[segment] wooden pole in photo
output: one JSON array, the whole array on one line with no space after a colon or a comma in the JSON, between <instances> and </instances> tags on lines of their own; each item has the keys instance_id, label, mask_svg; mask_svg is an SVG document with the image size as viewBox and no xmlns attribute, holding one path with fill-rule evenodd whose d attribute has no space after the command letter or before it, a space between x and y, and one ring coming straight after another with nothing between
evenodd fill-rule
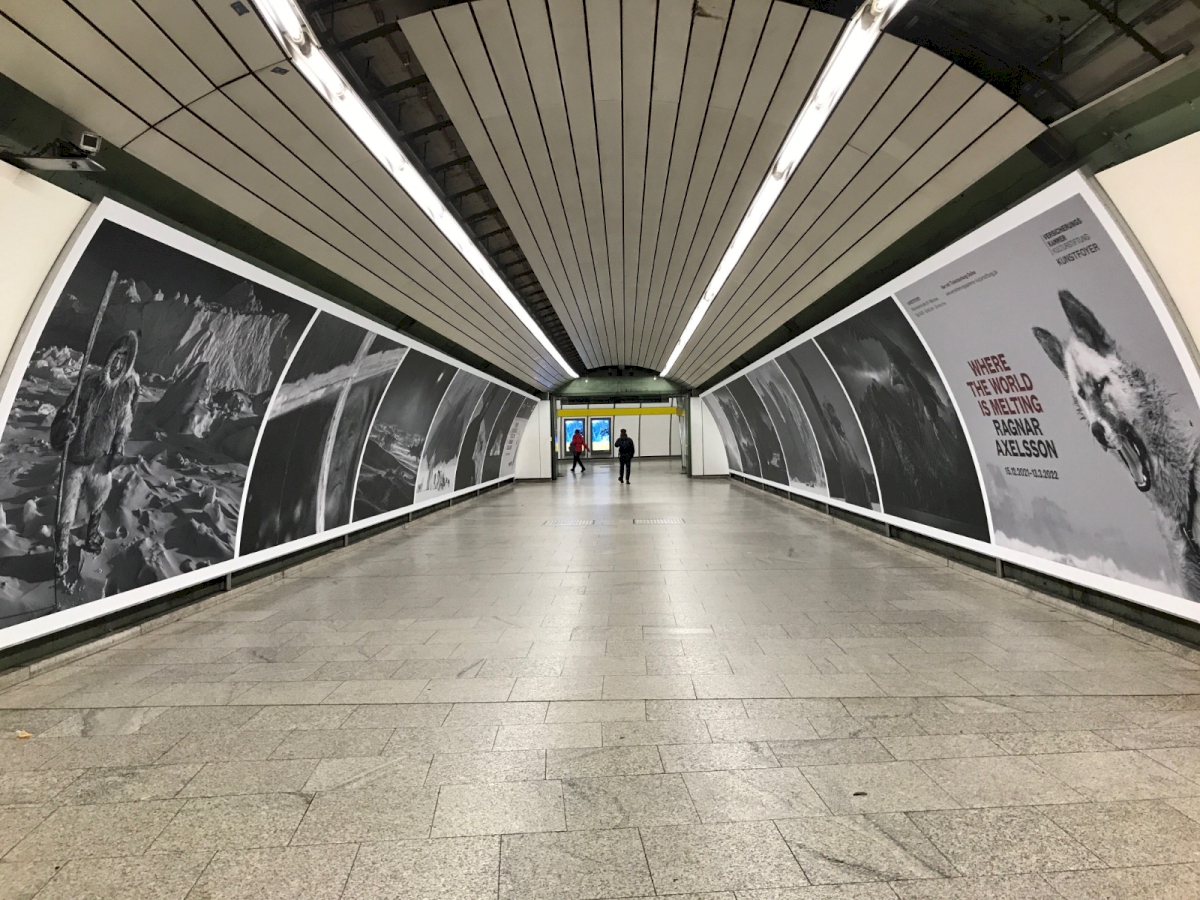
<instances>
[{"instance_id":1,"label":"wooden pole in photo","mask_svg":"<svg viewBox=\"0 0 1200 900\"><path fill-rule=\"evenodd\" d=\"M87 369L104 315L119 276L117 271L113 270L101 301L99 309L93 324L81 363L76 385L69 402L68 421L74 421L78 410L79 401ZM61 535L60 530L61 510L65 488L69 451L75 437L74 433L64 444L60 464L60 475L55 514L55 555L56 569ZM57 611L60 607L57 598L58 593L56 584L55 595L55 605ZM69 534L72 523L68 523L68 543L67 552L69 565ZM57 582L57 570L55 577Z\"/></svg>"}]
</instances>

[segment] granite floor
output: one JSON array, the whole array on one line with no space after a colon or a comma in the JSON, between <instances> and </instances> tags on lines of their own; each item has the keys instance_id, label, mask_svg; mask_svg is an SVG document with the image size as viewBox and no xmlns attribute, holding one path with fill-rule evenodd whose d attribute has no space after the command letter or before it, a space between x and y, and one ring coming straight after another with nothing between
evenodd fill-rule
<instances>
[{"instance_id":1,"label":"granite floor","mask_svg":"<svg viewBox=\"0 0 1200 900\"><path fill-rule=\"evenodd\" d=\"M1193 900L1200 895L1200 666L1170 645L1050 600L1040 599L730 481L687 481L672 463L639 463L627 488L605 464L557 482L499 491L314 562L298 572L0 692L0 898L252 900L575 900L679 895L717 900Z\"/></svg>"}]
</instances>

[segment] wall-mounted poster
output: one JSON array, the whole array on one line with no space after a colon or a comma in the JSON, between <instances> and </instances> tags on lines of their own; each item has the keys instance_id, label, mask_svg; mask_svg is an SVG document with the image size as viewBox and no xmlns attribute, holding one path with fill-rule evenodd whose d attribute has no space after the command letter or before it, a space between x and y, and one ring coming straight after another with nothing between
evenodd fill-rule
<instances>
[{"instance_id":1,"label":"wall-mounted poster","mask_svg":"<svg viewBox=\"0 0 1200 900\"><path fill-rule=\"evenodd\" d=\"M13 399L0 446L0 504L4 512L0 544L0 627L66 609L232 559L245 478L258 430L276 383L314 311L300 301L112 220L99 223L48 308Z\"/></svg>"},{"instance_id":2,"label":"wall-mounted poster","mask_svg":"<svg viewBox=\"0 0 1200 900\"><path fill-rule=\"evenodd\" d=\"M503 418L507 436L521 433L535 400L426 349L411 349L395 332L108 199L94 207L45 286L10 362L0 406L0 649L210 579L255 562L352 530L351 519L383 518L420 505L414 492L419 461L448 385L459 379L473 394L444 431L450 477L430 485L425 501L453 495L465 426L478 423L462 479L473 488L488 482L489 437ZM498 459L490 481L513 475Z\"/></svg>"},{"instance_id":3,"label":"wall-mounted poster","mask_svg":"<svg viewBox=\"0 0 1200 900\"><path fill-rule=\"evenodd\" d=\"M261 437L246 497L239 544L241 554L262 550L348 523L350 517L352 494L360 453L381 395L409 348L337 316L319 313L294 357L272 403Z\"/></svg>"},{"instance_id":4,"label":"wall-mounted poster","mask_svg":"<svg viewBox=\"0 0 1200 900\"><path fill-rule=\"evenodd\" d=\"M771 361L750 371L745 378L758 393L778 436L785 461L789 484L819 493L828 493L824 467L813 430L794 390L775 361Z\"/></svg>"},{"instance_id":5,"label":"wall-mounted poster","mask_svg":"<svg viewBox=\"0 0 1200 900\"><path fill-rule=\"evenodd\" d=\"M849 395L871 450L885 512L981 541L989 540L987 513L971 449L950 396L921 340L895 302L886 298L818 336L817 341Z\"/></svg>"},{"instance_id":6,"label":"wall-mounted poster","mask_svg":"<svg viewBox=\"0 0 1200 900\"><path fill-rule=\"evenodd\" d=\"M1116 239L1084 193L1077 192L896 293L939 360L961 408L984 473L998 545L1169 594L1200 600L1200 556L1195 537L1195 449L1200 443L1200 407L1166 330L1175 331L1154 291L1143 286Z\"/></svg>"},{"instance_id":7,"label":"wall-mounted poster","mask_svg":"<svg viewBox=\"0 0 1200 900\"><path fill-rule=\"evenodd\" d=\"M1067 177L844 311L706 395L726 444L731 468L753 478L768 478L744 463L762 443L773 453L776 442L739 418L730 389L769 377L755 372L777 363L794 388L825 458L830 501L850 503L929 535L1200 622L1200 518L1194 500L1200 485L1200 375L1158 286L1089 181L1077 173ZM815 495L819 492L792 484L788 489ZM776 405L771 413L795 417Z\"/></svg>"},{"instance_id":8,"label":"wall-mounted poster","mask_svg":"<svg viewBox=\"0 0 1200 900\"><path fill-rule=\"evenodd\" d=\"M822 352L812 340L776 357L775 361L791 383L812 426L821 451L830 496L855 506L882 511L872 459L856 415L842 386Z\"/></svg>"},{"instance_id":9,"label":"wall-mounted poster","mask_svg":"<svg viewBox=\"0 0 1200 900\"><path fill-rule=\"evenodd\" d=\"M414 503L417 472L426 438L434 416L457 369L451 364L413 349L404 359L377 412L362 459L354 510L355 521L404 508Z\"/></svg>"},{"instance_id":10,"label":"wall-mounted poster","mask_svg":"<svg viewBox=\"0 0 1200 900\"><path fill-rule=\"evenodd\" d=\"M716 388L709 396L715 401L715 407L721 412L717 420L728 424L733 436L726 441L727 447L731 444L737 448L738 452L736 459L738 464L734 467L735 456L730 455L730 466L735 470L758 477L764 477L754 436L737 400L727 386Z\"/></svg>"},{"instance_id":11,"label":"wall-mounted poster","mask_svg":"<svg viewBox=\"0 0 1200 900\"><path fill-rule=\"evenodd\" d=\"M503 478L512 476L515 470L517 453L524 433L537 406L537 401L529 397L522 397L522 402L509 429L502 453L499 477Z\"/></svg>"},{"instance_id":12,"label":"wall-mounted poster","mask_svg":"<svg viewBox=\"0 0 1200 900\"><path fill-rule=\"evenodd\" d=\"M469 424L488 386L484 379L460 369L455 375L444 395L431 425L422 453L416 481L416 501L447 493L454 489L457 466L463 440Z\"/></svg>"}]
</instances>

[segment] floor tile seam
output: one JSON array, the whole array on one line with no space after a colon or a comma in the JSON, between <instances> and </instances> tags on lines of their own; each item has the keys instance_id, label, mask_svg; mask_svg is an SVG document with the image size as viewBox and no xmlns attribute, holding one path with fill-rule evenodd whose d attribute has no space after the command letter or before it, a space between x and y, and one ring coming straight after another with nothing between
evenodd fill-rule
<instances>
[{"instance_id":1,"label":"floor tile seam","mask_svg":"<svg viewBox=\"0 0 1200 900\"><path fill-rule=\"evenodd\" d=\"M913 548L853 524L831 517L833 525L844 530L852 530L873 539L875 543L891 548L899 547L908 551L917 553L931 562L941 559L945 565L973 579L1032 600L1055 610L1068 612L1104 628L1109 631L1190 660L1200 658L1200 649L1190 647L1157 634L1151 633L1096 610L1078 606L1064 599L1039 591L1031 586L1018 584L955 561L918 548ZM767 494L767 497L776 499L783 504L790 501ZM747 491L751 488L742 485Z\"/></svg>"}]
</instances>

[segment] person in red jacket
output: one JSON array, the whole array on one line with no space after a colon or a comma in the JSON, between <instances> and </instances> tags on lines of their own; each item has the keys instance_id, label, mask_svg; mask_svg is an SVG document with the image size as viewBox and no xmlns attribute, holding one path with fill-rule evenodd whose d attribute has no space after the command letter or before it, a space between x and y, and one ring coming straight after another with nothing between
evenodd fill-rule
<instances>
[{"instance_id":1,"label":"person in red jacket","mask_svg":"<svg viewBox=\"0 0 1200 900\"><path fill-rule=\"evenodd\" d=\"M581 471L586 472L586 467L583 463L582 458L582 454L587 448L582 431L577 429L570 443L570 449L573 455L573 463L571 471L574 472L577 466L581 467Z\"/></svg>"}]
</instances>

